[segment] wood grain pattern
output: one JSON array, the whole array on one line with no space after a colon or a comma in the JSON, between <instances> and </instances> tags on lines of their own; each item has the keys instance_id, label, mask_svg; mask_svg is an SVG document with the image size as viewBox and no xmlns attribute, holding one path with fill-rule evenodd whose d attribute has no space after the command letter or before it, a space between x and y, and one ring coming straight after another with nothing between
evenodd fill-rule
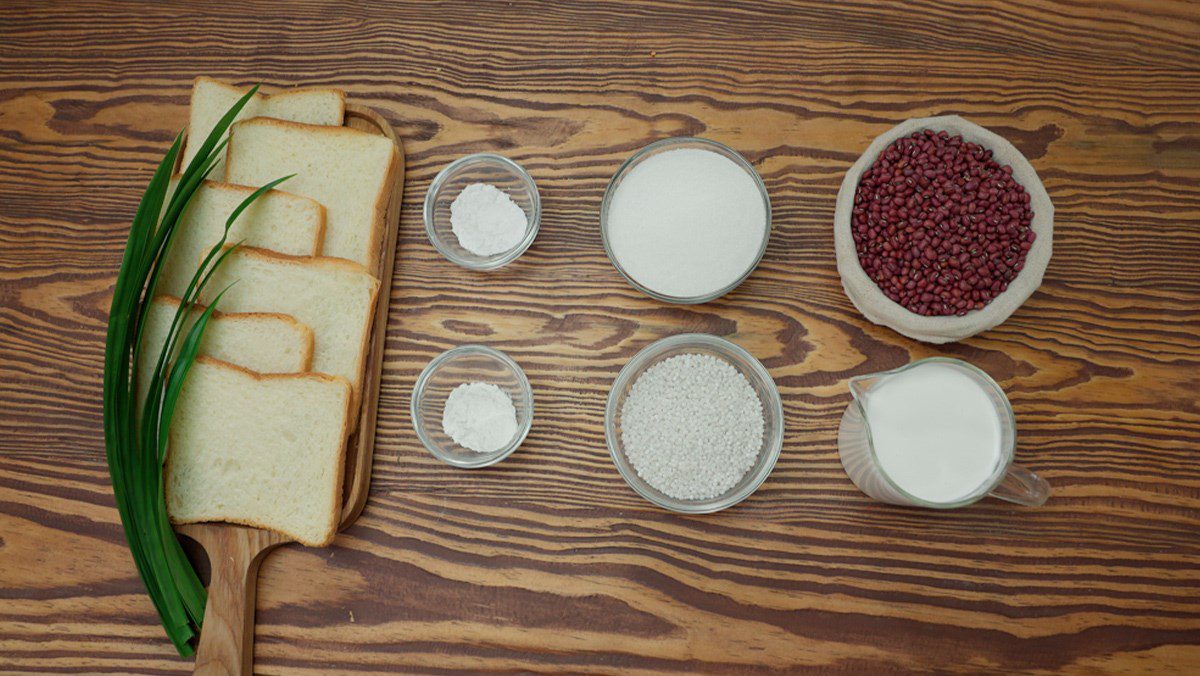
<instances>
[{"instance_id":1,"label":"wood grain pattern","mask_svg":"<svg viewBox=\"0 0 1200 676\"><path fill-rule=\"evenodd\" d=\"M162 635L124 546L103 463L99 396L104 321L125 230L154 162L186 119L187 92L196 73L275 86L334 84L390 119L409 154L395 286L392 290L372 492L361 518L326 551L283 546L262 563L258 593L257 668L267 673L539 671L592 673L826 671L1198 672L1200 666L1200 13L1193 3L1020 0L1013 2L644 2L263 3L248 17L245 3L56 2L0 5L0 670L185 672ZM840 289L832 252L833 198L845 170L877 133L908 117L956 112L1009 138L1034 164L1056 204L1055 255L1040 291L1002 327L941 349L920 345L862 320ZM777 469L754 497L724 514L683 518L652 509L623 484L608 458L601 428L607 390L625 360L654 339L689 330L726 335L764 361L783 394L788 434ZM849 377L937 354L964 358L991 373L1011 395L1020 428L1019 461L1045 476L1056 490L1047 506L1033 511L990 500L950 514L875 505L857 492L837 463L835 436ZM604 185L623 159L646 142L680 133L708 136L738 149L759 168L772 197L775 231L760 269L729 297L697 307L666 307L630 289L605 259L596 225ZM465 473L440 464L418 446L407 415L411 385L429 358L466 341L504 349L524 367L536 391L538 417L526 445L496 468ZM424 239L419 207L431 177L454 157L488 149L522 162L542 188L542 231L527 255L502 271L476 275L447 264Z\"/></svg>"},{"instance_id":2,"label":"wood grain pattern","mask_svg":"<svg viewBox=\"0 0 1200 676\"><path fill-rule=\"evenodd\" d=\"M194 658L194 674L228 676L253 673L253 647L257 575L262 562L271 551L288 540L285 536L268 531L229 524L202 524L183 525L179 530L202 546L209 563L208 599L204 615L204 623Z\"/></svg>"}]
</instances>

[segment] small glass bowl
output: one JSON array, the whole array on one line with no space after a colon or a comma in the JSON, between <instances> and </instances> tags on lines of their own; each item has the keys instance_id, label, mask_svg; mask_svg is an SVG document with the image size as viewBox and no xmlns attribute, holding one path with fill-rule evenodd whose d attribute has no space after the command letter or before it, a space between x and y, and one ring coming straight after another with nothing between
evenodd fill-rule
<instances>
[{"instance_id":1,"label":"small glass bowl","mask_svg":"<svg viewBox=\"0 0 1200 676\"><path fill-rule=\"evenodd\" d=\"M706 514L726 509L749 497L765 480L775 465L782 449L784 421L780 395L769 373L758 360L742 348L727 340L709 334L682 334L659 340L637 353L620 372L610 392L605 413L605 430L608 449L619 472L632 489L651 502L666 509L686 514ZM621 435L621 412L632 386L648 368L666 359L680 354L702 354L715 356L730 364L743 374L762 402L764 421L763 443L755 463L737 484L721 495L708 500L680 500L669 496L650 485L639 475L626 456Z\"/></svg>"},{"instance_id":2,"label":"small glass bowl","mask_svg":"<svg viewBox=\"0 0 1200 676\"><path fill-rule=\"evenodd\" d=\"M600 216L601 237L605 251L612 265L631 285L651 297L661 301L679 304L698 304L711 301L728 293L740 285L756 268L765 253L771 235L771 205L766 187L757 171L741 154L719 142L697 137L671 137L651 143L635 153L621 165L608 184L602 202ZM752 177L761 195L765 212L765 230L758 253L745 271L732 283L709 294L689 297L672 296L660 293L641 284L620 265L612 249L609 239L608 215L612 201L622 180L639 164L653 156L666 151L691 148L711 151L731 160Z\"/></svg>"},{"instance_id":3,"label":"small glass bowl","mask_svg":"<svg viewBox=\"0 0 1200 676\"><path fill-rule=\"evenodd\" d=\"M450 261L471 270L490 270L502 267L521 256L533 242L539 230L541 209L540 198L535 182L523 168L511 160L497 154L481 153L463 157L446 166L434 179L427 192L424 204L424 223L428 238L437 250ZM452 230L450 216L450 206L464 188L478 182L489 183L503 191L524 211L527 219L527 230L524 238L513 249L489 256L479 256L462 247Z\"/></svg>"},{"instance_id":4,"label":"small glass bowl","mask_svg":"<svg viewBox=\"0 0 1200 676\"><path fill-rule=\"evenodd\" d=\"M506 458L521 445L531 428L534 408L532 390L524 371L509 357L500 351L481 345L465 345L448 350L432 360L417 379L411 399L411 417L418 437L431 454L450 465L462 468L478 468L492 465ZM496 385L509 395L516 410L518 430L511 441L501 449L490 453L478 453L458 445L442 429L442 415L447 397L459 385L473 382L486 382Z\"/></svg>"}]
</instances>

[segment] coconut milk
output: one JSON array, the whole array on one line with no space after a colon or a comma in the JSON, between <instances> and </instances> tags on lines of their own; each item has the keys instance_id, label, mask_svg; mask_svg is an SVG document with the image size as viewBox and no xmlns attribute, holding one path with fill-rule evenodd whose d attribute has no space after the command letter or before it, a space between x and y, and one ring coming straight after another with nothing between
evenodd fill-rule
<instances>
[{"instance_id":1,"label":"coconut milk","mask_svg":"<svg viewBox=\"0 0 1200 676\"><path fill-rule=\"evenodd\" d=\"M989 479L1001 461L1002 424L999 410L982 386L961 370L945 363L929 362L891 376L870 391L863 402L879 467L898 486L913 496L932 503L950 503L968 497Z\"/></svg>"}]
</instances>

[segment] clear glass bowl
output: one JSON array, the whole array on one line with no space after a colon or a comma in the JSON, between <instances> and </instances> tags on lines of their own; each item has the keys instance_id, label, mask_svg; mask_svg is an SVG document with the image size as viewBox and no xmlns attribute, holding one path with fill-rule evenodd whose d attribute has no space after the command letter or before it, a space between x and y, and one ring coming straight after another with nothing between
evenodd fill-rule
<instances>
[{"instance_id":1,"label":"clear glass bowl","mask_svg":"<svg viewBox=\"0 0 1200 676\"><path fill-rule=\"evenodd\" d=\"M428 238L437 250L449 260L468 269L479 270L492 270L508 264L524 253L535 239L539 229L541 208L538 190L533 180L523 168L511 160L500 155L481 153L463 157L446 166L433 180L426 195L424 206L424 223ZM476 182L489 183L505 192L525 213L528 225L525 236L518 245L508 251L488 256L479 256L461 246L451 227L450 206L464 188Z\"/></svg>"},{"instance_id":2,"label":"clear glass bowl","mask_svg":"<svg viewBox=\"0 0 1200 676\"><path fill-rule=\"evenodd\" d=\"M694 137L672 137L649 144L634 154L622 164L608 184L601 206L600 221L601 237L606 254L614 267L633 287L658 300L680 304L696 304L708 302L724 295L739 286L756 268L767 248L771 231L771 207L768 192L759 174L745 158L732 149L716 141ZM731 160L752 177L760 192L765 212L765 230L758 253L744 272L732 283L711 293L699 296L681 297L662 294L641 284L621 266L613 252L609 239L608 215L611 203L621 182L632 169L650 157L664 152L686 148L692 148L712 151Z\"/></svg>"},{"instance_id":3,"label":"clear glass bowl","mask_svg":"<svg viewBox=\"0 0 1200 676\"><path fill-rule=\"evenodd\" d=\"M521 445L531 428L534 410L532 390L529 381L520 367L509 357L500 351L481 345L467 345L448 350L432 360L418 378L413 391L411 403L411 417L418 437L431 454L450 465L462 468L477 468L492 465L506 458ZM516 410L518 429L512 440L505 447L490 453L479 453L458 445L443 431L442 418L445 402L451 391L462 383L485 382L496 385L509 395Z\"/></svg>"},{"instance_id":4,"label":"clear glass bowl","mask_svg":"<svg viewBox=\"0 0 1200 676\"><path fill-rule=\"evenodd\" d=\"M651 502L668 510L691 514L712 513L732 506L747 498L764 482L776 463L782 447L784 428L783 410L779 393L769 373L757 359L740 347L724 339L706 334L682 334L659 340L637 353L622 370L614 383L608 399L605 417L606 442L613 460L620 474L635 491ZM706 500L680 500L669 496L652 486L639 476L626 456L621 435L621 413L626 398L637 379L651 366L666 359L680 354L705 354L721 358L742 373L761 399L765 424L763 442L756 461L739 482L722 495Z\"/></svg>"}]
</instances>

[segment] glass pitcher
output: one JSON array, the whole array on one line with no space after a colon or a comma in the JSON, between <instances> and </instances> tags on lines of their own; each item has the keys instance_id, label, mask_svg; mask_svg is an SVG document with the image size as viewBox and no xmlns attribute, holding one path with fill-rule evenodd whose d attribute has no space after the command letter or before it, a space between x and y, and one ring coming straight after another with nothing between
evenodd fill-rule
<instances>
[{"instance_id":1,"label":"glass pitcher","mask_svg":"<svg viewBox=\"0 0 1200 676\"><path fill-rule=\"evenodd\" d=\"M942 509L949 509L969 505L989 495L1011 502L1029 506L1039 506L1045 503L1051 490L1047 482L1028 469L1013 464L1016 436L1015 416L1006 395L996 382L983 371L961 360L937 357L914 362L895 370L855 377L850 380L849 386L854 399L845 411L839 429L838 441L840 458L846 472L860 490L874 499L886 503ZM938 362L956 368L974 380L988 396L1000 422L1000 450L996 464L989 477L975 490L952 502L933 502L914 496L900 487L884 470L873 446L865 403L873 389L891 377L928 362Z\"/></svg>"}]
</instances>

